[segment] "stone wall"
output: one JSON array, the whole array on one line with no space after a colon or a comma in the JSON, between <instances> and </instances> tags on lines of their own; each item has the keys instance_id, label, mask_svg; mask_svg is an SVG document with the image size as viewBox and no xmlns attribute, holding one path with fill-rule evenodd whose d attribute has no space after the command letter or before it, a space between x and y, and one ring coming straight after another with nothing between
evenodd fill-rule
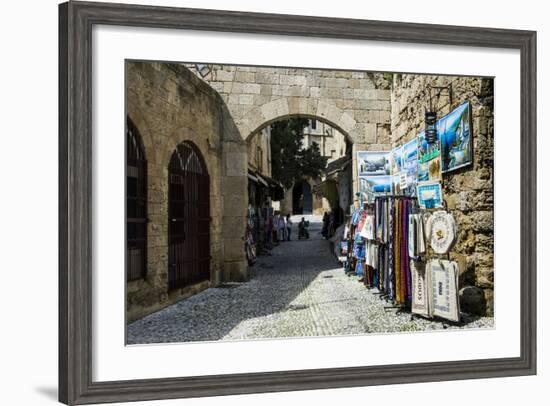
<instances>
[{"instance_id":1,"label":"stone wall","mask_svg":"<svg viewBox=\"0 0 550 406\"><path fill-rule=\"evenodd\" d=\"M247 142L248 154L248 166L262 175L269 177L271 177L272 170L271 165L271 134L270 127L267 126L250 137ZM261 153L258 153L260 149Z\"/></svg>"},{"instance_id":2,"label":"stone wall","mask_svg":"<svg viewBox=\"0 0 550 406\"><path fill-rule=\"evenodd\" d=\"M132 321L224 280L244 280L248 276L242 238L244 234L247 194L246 144L243 140L220 96L185 67L174 64L129 62L127 66L127 114L135 124L142 137L147 161L148 183L148 224L147 275L145 279L127 283L127 321ZM177 145L185 141L191 141L197 146L204 158L210 178L210 206L211 214L210 233L211 281L168 292L168 167L171 156Z\"/></svg>"},{"instance_id":3,"label":"stone wall","mask_svg":"<svg viewBox=\"0 0 550 406\"><path fill-rule=\"evenodd\" d=\"M356 151L367 150L387 150L391 148L390 131L390 99L391 75L378 73L291 68L263 67L249 67L225 65L209 65L210 71L202 78L219 93L225 102L243 138L247 139L258 130L275 121L293 116L315 118L330 125L346 136L353 145L353 173L356 174ZM193 64L186 64L197 76L202 77ZM352 186L356 192L358 184L355 174Z\"/></svg>"},{"instance_id":4,"label":"stone wall","mask_svg":"<svg viewBox=\"0 0 550 406\"><path fill-rule=\"evenodd\" d=\"M327 164L345 155L347 148L346 141L346 137L341 133L327 124L317 121L316 130L311 130L311 124L304 129L304 138L303 143L305 147L310 147L313 143L317 143L320 149L321 155L326 156L328 159Z\"/></svg>"},{"instance_id":5,"label":"stone wall","mask_svg":"<svg viewBox=\"0 0 550 406\"><path fill-rule=\"evenodd\" d=\"M493 80L484 78L458 77L394 74L391 96L391 130L393 147L403 144L417 135L424 126L424 114L429 105L429 88L432 87L432 97L433 107L440 118L465 101L470 101L472 109L473 159L472 165L442 175L443 194L449 210L454 216L459 229L458 239L451 256L456 259L460 267L461 304L462 310L473 313L492 315L494 278L493 265ZM443 91L434 87L444 87Z\"/></svg>"}]
</instances>

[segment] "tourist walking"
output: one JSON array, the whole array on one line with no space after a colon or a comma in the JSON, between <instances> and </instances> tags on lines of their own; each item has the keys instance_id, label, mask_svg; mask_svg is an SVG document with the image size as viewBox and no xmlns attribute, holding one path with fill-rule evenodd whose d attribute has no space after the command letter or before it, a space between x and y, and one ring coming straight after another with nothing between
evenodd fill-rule
<instances>
[{"instance_id":1,"label":"tourist walking","mask_svg":"<svg viewBox=\"0 0 550 406\"><path fill-rule=\"evenodd\" d=\"M323 224L321 233L324 238L326 239L328 238L329 228L329 217L328 212L325 211L322 220L322 224Z\"/></svg>"},{"instance_id":2,"label":"tourist walking","mask_svg":"<svg viewBox=\"0 0 550 406\"><path fill-rule=\"evenodd\" d=\"M273 234L273 240L276 245L278 245L279 241L279 218L280 216L277 212L273 217L273 230L272 228Z\"/></svg>"},{"instance_id":3,"label":"tourist walking","mask_svg":"<svg viewBox=\"0 0 550 406\"><path fill-rule=\"evenodd\" d=\"M309 221L306 221L304 217L303 216L299 224L298 225L298 231L299 229L298 235L298 239L303 239L301 238L309 239L309 233L308 229L309 225Z\"/></svg>"},{"instance_id":4,"label":"tourist walking","mask_svg":"<svg viewBox=\"0 0 550 406\"><path fill-rule=\"evenodd\" d=\"M290 214L287 214L286 219L287 240L288 241L292 240L291 239L292 225L293 224L290 217Z\"/></svg>"},{"instance_id":5,"label":"tourist walking","mask_svg":"<svg viewBox=\"0 0 550 406\"><path fill-rule=\"evenodd\" d=\"M268 214L268 218L266 222L266 241L268 249L272 249L273 247L273 230L274 226L273 217L269 212Z\"/></svg>"},{"instance_id":6,"label":"tourist walking","mask_svg":"<svg viewBox=\"0 0 550 406\"><path fill-rule=\"evenodd\" d=\"M283 215L279 215L278 219L279 241L283 242L285 239L285 235L286 223L285 218Z\"/></svg>"}]
</instances>

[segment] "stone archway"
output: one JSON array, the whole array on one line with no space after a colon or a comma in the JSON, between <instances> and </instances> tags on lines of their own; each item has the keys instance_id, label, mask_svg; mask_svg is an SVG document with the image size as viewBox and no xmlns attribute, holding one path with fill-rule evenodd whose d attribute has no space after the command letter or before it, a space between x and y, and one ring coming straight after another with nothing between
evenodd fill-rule
<instances>
[{"instance_id":1,"label":"stone archway","mask_svg":"<svg viewBox=\"0 0 550 406\"><path fill-rule=\"evenodd\" d=\"M352 145L352 164L355 174L356 161L355 157L356 151L370 148L370 144L364 144L367 137L365 124L357 123L351 114L339 108L329 101L313 99L309 97L283 97L253 108L241 118L234 120L243 140L247 141L255 134L263 128L277 121L293 117L301 117L319 120L331 126L343 134ZM358 183L356 177L353 177L352 182L353 194L358 190ZM373 124L374 131L376 132L376 124Z\"/></svg>"},{"instance_id":2,"label":"stone archway","mask_svg":"<svg viewBox=\"0 0 550 406\"><path fill-rule=\"evenodd\" d=\"M321 119L347 136L352 145L352 171L356 173L356 152L363 150L388 150L392 148L390 132L391 80L382 73L367 72L335 71L316 69L277 67L209 65L210 74L204 78L196 69L196 64L186 65L219 93L225 102L228 110L238 128L243 140L247 140L255 131L277 119L295 116ZM352 185L354 192L358 189L357 177L353 176Z\"/></svg>"},{"instance_id":3,"label":"stone archway","mask_svg":"<svg viewBox=\"0 0 550 406\"><path fill-rule=\"evenodd\" d=\"M298 117L319 121L337 131L346 141L345 152L350 146L352 151L351 155L355 156L356 139L358 139L360 131L356 125L355 121L349 114L328 102L299 97L290 97L275 100L253 109L241 119L236 119L235 123L244 141L250 143L253 137L260 135L265 128L276 122ZM321 182L320 178L306 181L310 190L308 194L309 204L308 214L319 214L330 208L321 194L313 191L317 183ZM281 201L279 208L284 213L297 213L295 200L296 190L295 185L285 191L284 197ZM365 144L358 144L361 149ZM301 188L298 194L301 195ZM352 183L352 188L356 185Z\"/></svg>"},{"instance_id":4,"label":"stone archway","mask_svg":"<svg viewBox=\"0 0 550 406\"><path fill-rule=\"evenodd\" d=\"M240 119L234 120L244 140L248 140L250 136L256 133L261 129L276 121L282 120L292 117L301 117L317 119L328 124L346 136L349 141L353 143L361 137L360 127L358 127L354 118L348 113L340 109L335 105L326 101L303 97L289 97L274 100L252 109Z\"/></svg>"}]
</instances>

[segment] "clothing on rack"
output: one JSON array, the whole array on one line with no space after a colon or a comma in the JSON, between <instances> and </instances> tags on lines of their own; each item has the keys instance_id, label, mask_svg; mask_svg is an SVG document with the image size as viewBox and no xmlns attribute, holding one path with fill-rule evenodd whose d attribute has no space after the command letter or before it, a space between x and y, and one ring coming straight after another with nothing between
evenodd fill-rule
<instances>
[{"instance_id":1,"label":"clothing on rack","mask_svg":"<svg viewBox=\"0 0 550 406\"><path fill-rule=\"evenodd\" d=\"M360 232L361 237L368 240L374 240L376 239L375 232L375 218L373 214L367 214L363 223L363 225Z\"/></svg>"},{"instance_id":2,"label":"clothing on rack","mask_svg":"<svg viewBox=\"0 0 550 406\"><path fill-rule=\"evenodd\" d=\"M426 263L424 257L427 253L426 239L430 238L430 244L438 245L434 252L447 252L456 236L456 228L453 217L444 211L435 212L429 218L419 211L418 203L414 197L395 195L376 196L374 203L355 209L344 232L346 239L342 246L341 252L347 259L344 266L347 273L357 275L367 288L377 288L380 292L380 297L392 301L396 306L410 309L412 313L428 317L436 316L458 321L460 316L458 302L458 266L452 261L433 260Z\"/></svg>"},{"instance_id":3,"label":"clothing on rack","mask_svg":"<svg viewBox=\"0 0 550 406\"><path fill-rule=\"evenodd\" d=\"M425 239L424 227L424 223L422 215L417 213L411 213L409 216L408 240L409 256L413 258L417 258L425 254L426 250Z\"/></svg>"}]
</instances>

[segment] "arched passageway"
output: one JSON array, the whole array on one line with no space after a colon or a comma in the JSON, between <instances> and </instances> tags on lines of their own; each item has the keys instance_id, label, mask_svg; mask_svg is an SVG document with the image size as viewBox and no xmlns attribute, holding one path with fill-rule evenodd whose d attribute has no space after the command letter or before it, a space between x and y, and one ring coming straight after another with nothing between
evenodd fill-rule
<instances>
[{"instance_id":1,"label":"arched passageway","mask_svg":"<svg viewBox=\"0 0 550 406\"><path fill-rule=\"evenodd\" d=\"M313 209L312 204L312 198L311 187L308 182L305 180L294 185L292 193L293 199L293 214L311 214Z\"/></svg>"}]
</instances>

